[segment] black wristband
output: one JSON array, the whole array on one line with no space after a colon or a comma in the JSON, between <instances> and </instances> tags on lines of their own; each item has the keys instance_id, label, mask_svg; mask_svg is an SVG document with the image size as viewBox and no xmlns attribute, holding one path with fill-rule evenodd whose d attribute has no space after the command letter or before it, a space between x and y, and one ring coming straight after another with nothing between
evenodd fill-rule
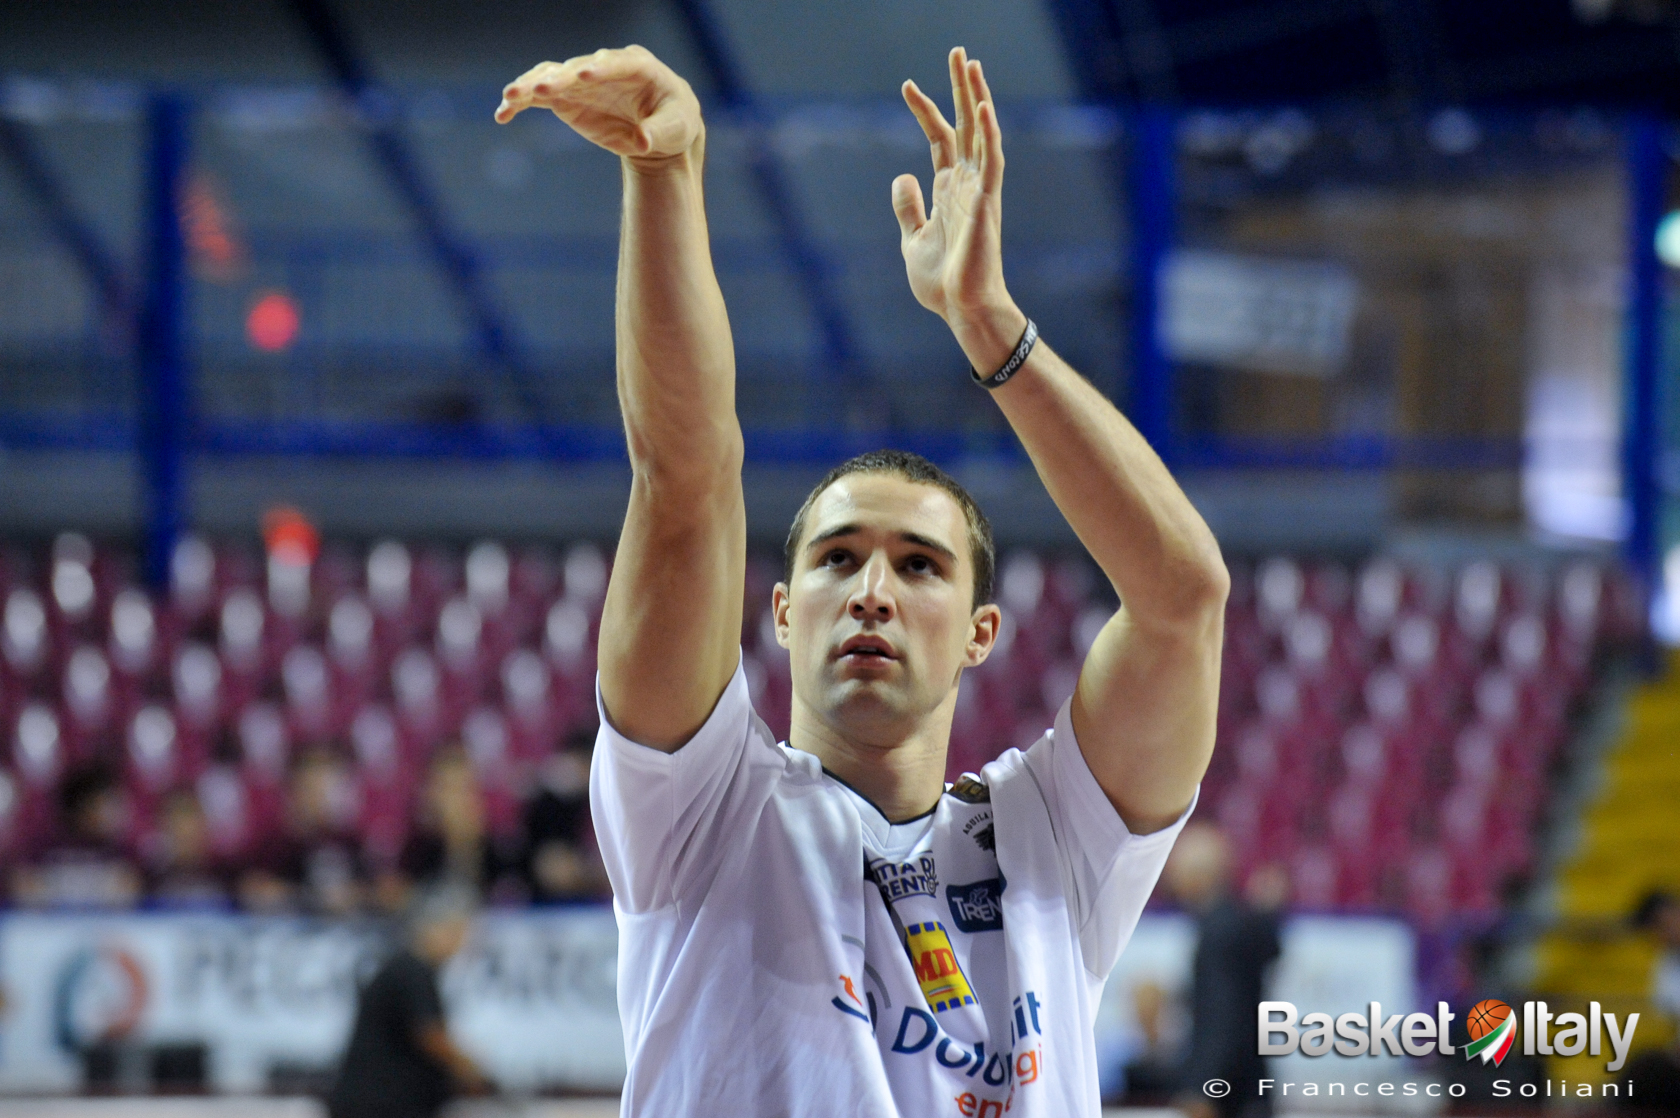
<instances>
[{"instance_id":1,"label":"black wristband","mask_svg":"<svg viewBox=\"0 0 1680 1118\"><path fill-rule=\"evenodd\" d=\"M1022 336L1010 357L1000 369L988 377L981 377L977 370L971 369L971 375L976 383L989 390L996 389L1007 381L1022 368L1038 339L1038 329L1033 321L1029 318Z\"/></svg>"}]
</instances>

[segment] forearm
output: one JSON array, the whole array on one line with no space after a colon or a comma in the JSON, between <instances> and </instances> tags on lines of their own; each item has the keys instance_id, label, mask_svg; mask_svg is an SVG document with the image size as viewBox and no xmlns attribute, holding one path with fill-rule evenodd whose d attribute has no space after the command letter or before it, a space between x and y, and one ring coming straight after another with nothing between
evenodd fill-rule
<instances>
[{"instance_id":1,"label":"forearm","mask_svg":"<svg viewBox=\"0 0 1680 1118\"><path fill-rule=\"evenodd\" d=\"M1215 537L1153 449L1117 409L1041 340L1021 371L992 394L1027 451L1049 493L1093 558L1113 583L1135 624L1176 625L1222 607L1229 581ZM986 373L1002 365L1025 327L1025 317L1014 306L952 328L974 366Z\"/></svg>"},{"instance_id":2,"label":"forearm","mask_svg":"<svg viewBox=\"0 0 1680 1118\"><path fill-rule=\"evenodd\" d=\"M475 1062L457 1046L441 1024L431 1024L420 1028L417 1039L420 1046L433 1061L446 1070L461 1087L469 1091L479 1090L486 1085L486 1078Z\"/></svg>"},{"instance_id":3,"label":"forearm","mask_svg":"<svg viewBox=\"0 0 1680 1118\"><path fill-rule=\"evenodd\" d=\"M686 154L657 161L623 159L624 207L616 300L618 387L630 458L639 480L683 491L685 497L740 476L741 438L734 401L734 357L727 313L711 262L702 183L703 137Z\"/></svg>"},{"instance_id":4,"label":"forearm","mask_svg":"<svg viewBox=\"0 0 1680 1118\"><path fill-rule=\"evenodd\" d=\"M734 360L728 318L711 263L701 177L703 137L684 154L655 164L624 159L624 210L617 295L618 387L632 469L631 492L603 614L599 652L602 698L619 731L643 744L663 749L677 748L701 726L735 670L741 624L745 544L741 433L734 406Z\"/></svg>"},{"instance_id":5,"label":"forearm","mask_svg":"<svg viewBox=\"0 0 1680 1118\"><path fill-rule=\"evenodd\" d=\"M617 383L632 470L630 496L603 610L598 653L601 696L618 730L644 744L675 750L701 725L735 670L741 626L745 525L741 480L742 439L734 408L734 360L727 315L710 258L702 179L706 134L692 87L642 47L632 46L536 65L505 88L495 119L506 124L528 108L547 108L587 140L620 157L624 197L616 301Z\"/></svg>"},{"instance_id":6,"label":"forearm","mask_svg":"<svg viewBox=\"0 0 1680 1118\"><path fill-rule=\"evenodd\" d=\"M1157 830L1182 814L1203 772L1212 745L1225 595L1229 584L1216 541L1157 455L1120 413L1041 341L1021 370L992 394L1026 449L1051 496L1122 598L1123 607L1100 632L1085 657L1070 708L1074 734L1091 771L1128 827L1136 834ZM931 100L910 82L903 91L933 149L934 207L926 211L919 182L909 174L894 180L893 197L910 286L919 302L945 319L974 368L988 374L1003 365L1022 336L1027 320L1007 294L1001 259L1002 135L981 68L958 47L949 56L957 123L949 125Z\"/></svg>"}]
</instances>

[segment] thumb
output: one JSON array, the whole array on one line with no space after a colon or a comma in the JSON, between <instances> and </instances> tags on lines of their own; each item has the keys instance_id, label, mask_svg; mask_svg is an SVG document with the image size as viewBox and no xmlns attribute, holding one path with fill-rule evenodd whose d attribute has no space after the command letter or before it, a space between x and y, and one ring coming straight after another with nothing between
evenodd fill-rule
<instances>
[{"instance_id":1,"label":"thumb","mask_svg":"<svg viewBox=\"0 0 1680 1118\"><path fill-rule=\"evenodd\" d=\"M892 203L903 237L909 238L926 223L923 193L917 178L911 174L904 174L894 180L892 186Z\"/></svg>"},{"instance_id":2,"label":"thumb","mask_svg":"<svg viewBox=\"0 0 1680 1118\"><path fill-rule=\"evenodd\" d=\"M686 151L692 141L691 124L682 106L673 100L668 100L650 116L641 123L638 129L638 139L645 155L675 155Z\"/></svg>"}]
</instances>

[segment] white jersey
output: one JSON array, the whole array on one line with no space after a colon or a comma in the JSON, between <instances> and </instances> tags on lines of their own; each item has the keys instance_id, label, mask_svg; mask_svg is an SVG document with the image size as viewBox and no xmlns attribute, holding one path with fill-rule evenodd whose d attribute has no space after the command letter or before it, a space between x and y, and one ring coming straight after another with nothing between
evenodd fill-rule
<instances>
[{"instance_id":1,"label":"white jersey","mask_svg":"<svg viewBox=\"0 0 1680 1118\"><path fill-rule=\"evenodd\" d=\"M1100 1113L1093 1024L1101 988L1140 915L1183 820L1149 836L1131 836L1085 764L1064 703L1052 730L1026 751L1012 750L947 791L929 816L892 826L872 805L822 770L816 756L778 744L753 708L739 667L702 729L676 753L667 754L624 739L603 716L591 773L591 805L619 922L618 999L629 1059L621 1112L626 1116L741 1115L756 1118L935 1118L1076 1118Z\"/></svg>"}]
</instances>

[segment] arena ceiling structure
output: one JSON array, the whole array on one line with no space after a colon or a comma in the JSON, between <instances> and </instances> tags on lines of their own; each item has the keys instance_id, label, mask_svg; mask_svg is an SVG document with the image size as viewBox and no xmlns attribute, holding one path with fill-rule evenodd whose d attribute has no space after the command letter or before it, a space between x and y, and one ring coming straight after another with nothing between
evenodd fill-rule
<instances>
[{"instance_id":1,"label":"arena ceiling structure","mask_svg":"<svg viewBox=\"0 0 1680 1118\"><path fill-rule=\"evenodd\" d=\"M0 170L98 302L118 307L146 293L138 221L101 213L79 165L32 123L14 78L72 80L95 75L139 89L336 88L357 119L351 154L299 148L299 176L341 177L345 207L369 209L368 228L412 258L404 284L442 289L426 327L486 370L471 394L451 389L424 402L427 418L455 425L444 439L410 428L225 425L211 432L217 453L505 459L556 457L539 428L565 406L588 402L598 438L571 441L572 457L618 462L607 306L611 252L576 231L609 231L615 203L569 179L520 226L510 195L491 196L547 157L535 142L507 153L483 149L517 136L479 127L479 97L538 57L639 40L689 76L736 146L717 155L719 226L745 232L719 248L720 264L751 256L771 276L727 291L771 351L742 363L754 404L784 415L836 414L852 406L824 372L926 366L949 346L899 291L889 258L861 270L843 258L860 240L885 259L897 248L876 178L904 169L915 139L901 126L887 158L870 150L903 76L937 89L944 50L959 40L983 60L1020 127L1012 133L1012 214L1057 209L1061 225L1042 240L1087 238L1087 254L1057 249L1025 269L1044 280L1033 293L1082 367L1117 393L1130 373L1127 340L1096 335L1128 312L1136 223L1126 168L1114 165L1114 123L1141 109L1300 109L1328 122L1342 109L1415 122L1410 147L1360 173L1399 176L1434 158L1426 128L1443 113L1564 107L1668 117L1680 110L1680 0L1106 0L792 4L769 0L612 0L560 4L521 0L496 5L386 0L191 0L155 7L96 0L18 0L0 9L0 66L11 111L0 112ZM544 236L596 271L580 280L564 338L553 315L508 289L506 245L522 240L526 257L550 250ZM865 428L946 413L947 401L882 373L869 384L901 395L854 420ZM831 456L845 447L802 438L764 444L769 460ZM852 108L833 130L865 137L838 157L811 159L812 140ZM1293 161L1301 176L1337 173L1338 148L1328 140ZM584 388L543 371L583 353L603 371ZM1085 117L1063 112L1035 136L1034 106L1099 108ZM252 230L281 208L254 192L245 203ZM802 487L803 477L765 517L775 524ZM92 447L102 435L73 432L59 441ZM1072 186L1052 180L1055 159L1074 171ZM1280 172L1259 185L1291 189L1300 182ZM221 181L237 196L241 169L226 167ZM437 514L437 500L415 502L416 516ZM1069 135L1087 144L1081 156L1067 156ZM597 493L578 504L608 509ZM117 486L108 501L131 506Z\"/></svg>"},{"instance_id":2,"label":"arena ceiling structure","mask_svg":"<svg viewBox=\"0 0 1680 1118\"><path fill-rule=\"evenodd\" d=\"M1086 94L1094 96L1187 104L1242 104L1339 99L1389 100L1411 105L1574 103L1648 107L1672 112L1680 102L1680 5L1668 0L1483 0L1465 5L1423 0L1061 0L1052 5Z\"/></svg>"}]
</instances>

